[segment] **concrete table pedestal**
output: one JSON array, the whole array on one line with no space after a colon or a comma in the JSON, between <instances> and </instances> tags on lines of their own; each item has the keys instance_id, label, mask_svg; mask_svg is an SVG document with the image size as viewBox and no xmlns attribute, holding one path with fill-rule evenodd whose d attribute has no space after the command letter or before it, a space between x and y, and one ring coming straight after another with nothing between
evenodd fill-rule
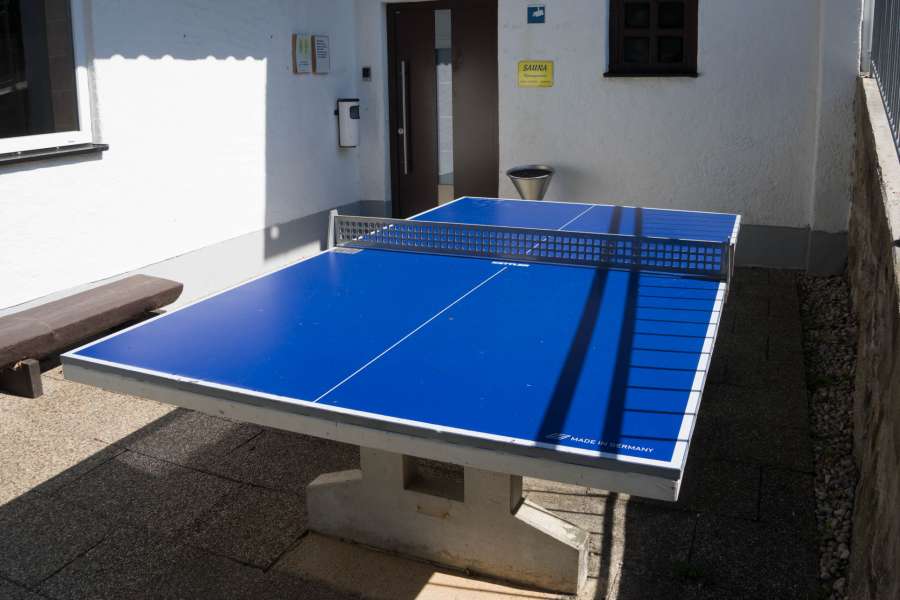
<instances>
[{"instance_id":1,"label":"concrete table pedestal","mask_svg":"<svg viewBox=\"0 0 900 600\"><path fill-rule=\"evenodd\" d=\"M345 539L510 581L564 593L576 593L586 579L588 533L522 497L522 477L464 467L462 482L424 480L414 457L361 447L361 469L324 474L315 479L306 489L310 529L319 533Z\"/></svg>"}]
</instances>

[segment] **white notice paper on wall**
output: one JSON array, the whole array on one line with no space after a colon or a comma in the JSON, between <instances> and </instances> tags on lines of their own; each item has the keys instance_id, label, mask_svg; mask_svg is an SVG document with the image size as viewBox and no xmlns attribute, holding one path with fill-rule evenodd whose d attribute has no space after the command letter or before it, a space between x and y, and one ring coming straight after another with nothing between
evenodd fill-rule
<instances>
[{"instance_id":1,"label":"white notice paper on wall","mask_svg":"<svg viewBox=\"0 0 900 600\"><path fill-rule=\"evenodd\" d=\"M329 40L328 36L312 35L312 62L313 72L319 74L330 73L330 57Z\"/></svg>"},{"instance_id":2,"label":"white notice paper on wall","mask_svg":"<svg viewBox=\"0 0 900 600\"><path fill-rule=\"evenodd\" d=\"M304 33L296 33L292 35L292 59L293 73L298 74L312 73L311 35Z\"/></svg>"}]
</instances>

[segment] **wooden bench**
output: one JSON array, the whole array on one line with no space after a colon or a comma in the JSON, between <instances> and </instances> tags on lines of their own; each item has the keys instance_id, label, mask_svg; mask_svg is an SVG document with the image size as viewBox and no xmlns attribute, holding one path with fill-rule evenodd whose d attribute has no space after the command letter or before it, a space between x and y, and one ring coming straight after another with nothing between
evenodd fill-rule
<instances>
[{"instance_id":1,"label":"wooden bench","mask_svg":"<svg viewBox=\"0 0 900 600\"><path fill-rule=\"evenodd\" d=\"M143 275L134 275L118 281L100 286L62 299L0 318L0 391L26 397L36 398L42 394L40 361L54 356L124 324L138 320L149 313L175 301L183 291L183 284L174 281Z\"/></svg>"}]
</instances>

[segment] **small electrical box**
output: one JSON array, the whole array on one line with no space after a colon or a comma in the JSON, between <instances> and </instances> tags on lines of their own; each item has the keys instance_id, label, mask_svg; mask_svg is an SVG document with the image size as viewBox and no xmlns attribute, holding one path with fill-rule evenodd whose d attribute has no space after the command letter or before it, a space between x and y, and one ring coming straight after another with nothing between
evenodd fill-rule
<instances>
[{"instance_id":1,"label":"small electrical box","mask_svg":"<svg viewBox=\"0 0 900 600\"><path fill-rule=\"evenodd\" d=\"M339 148L353 148L358 146L358 126L360 117L359 112L359 98L341 98L337 100L337 106L335 113L338 119L338 126Z\"/></svg>"}]
</instances>

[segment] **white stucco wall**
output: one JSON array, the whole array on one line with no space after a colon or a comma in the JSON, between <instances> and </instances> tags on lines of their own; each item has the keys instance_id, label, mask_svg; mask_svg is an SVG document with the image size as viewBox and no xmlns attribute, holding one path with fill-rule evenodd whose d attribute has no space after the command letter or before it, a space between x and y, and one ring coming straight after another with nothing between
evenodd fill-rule
<instances>
[{"instance_id":1,"label":"white stucco wall","mask_svg":"<svg viewBox=\"0 0 900 600\"><path fill-rule=\"evenodd\" d=\"M96 119L102 141L111 147L100 159L68 159L0 167L0 309L62 289L107 277L240 235L360 199L358 152L337 149L334 108L337 97L357 95L356 24L353 1L275 0L248 3L237 0L94 1L89 3ZM290 72L290 35L297 31L330 35L331 74L298 76ZM209 267L229 269L227 264Z\"/></svg>"},{"instance_id":2,"label":"white stucco wall","mask_svg":"<svg viewBox=\"0 0 900 600\"><path fill-rule=\"evenodd\" d=\"M826 231L846 231L851 169L853 84L856 74L858 2L839 0L701 0L699 23L699 78L603 78L608 56L608 3L591 0L549 0L546 25L525 25L527 0L500 0L500 170L519 163L544 162L558 168L547 198L559 200L613 202L634 205L739 212L748 224L820 228ZM519 89L516 85L516 61L523 59L555 60L555 86L549 89ZM501 195L515 195L515 191L501 173Z\"/></svg>"},{"instance_id":3,"label":"white stucco wall","mask_svg":"<svg viewBox=\"0 0 900 600\"><path fill-rule=\"evenodd\" d=\"M854 103L857 84L855 76L859 68L860 29L851 25L858 23L861 15L861 3L842 0L821 0L819 18L819 65L816 114L817 118L816 159L814 164L813 187L811 191L810 224L812 229L829 232L844 231L848 229L849 206L852 193L852 177L848 167L852 162L856 139Z\"/></svg>"},{"instance_id":4,"label":"white stucco wall","mask_svg":"<svg viewBox=\"0 0 900 600\"><path fill-rule=\"evenodd\" d=\"M356 10L356 29L359 67L371 66L371 80L358 83L360 103L360 142L359 149L360 199L387 202L391 199L388 127L389 123L388 98L386 11L385 3L380 0L355 0Z\"/></svg>"}]
</instances>

